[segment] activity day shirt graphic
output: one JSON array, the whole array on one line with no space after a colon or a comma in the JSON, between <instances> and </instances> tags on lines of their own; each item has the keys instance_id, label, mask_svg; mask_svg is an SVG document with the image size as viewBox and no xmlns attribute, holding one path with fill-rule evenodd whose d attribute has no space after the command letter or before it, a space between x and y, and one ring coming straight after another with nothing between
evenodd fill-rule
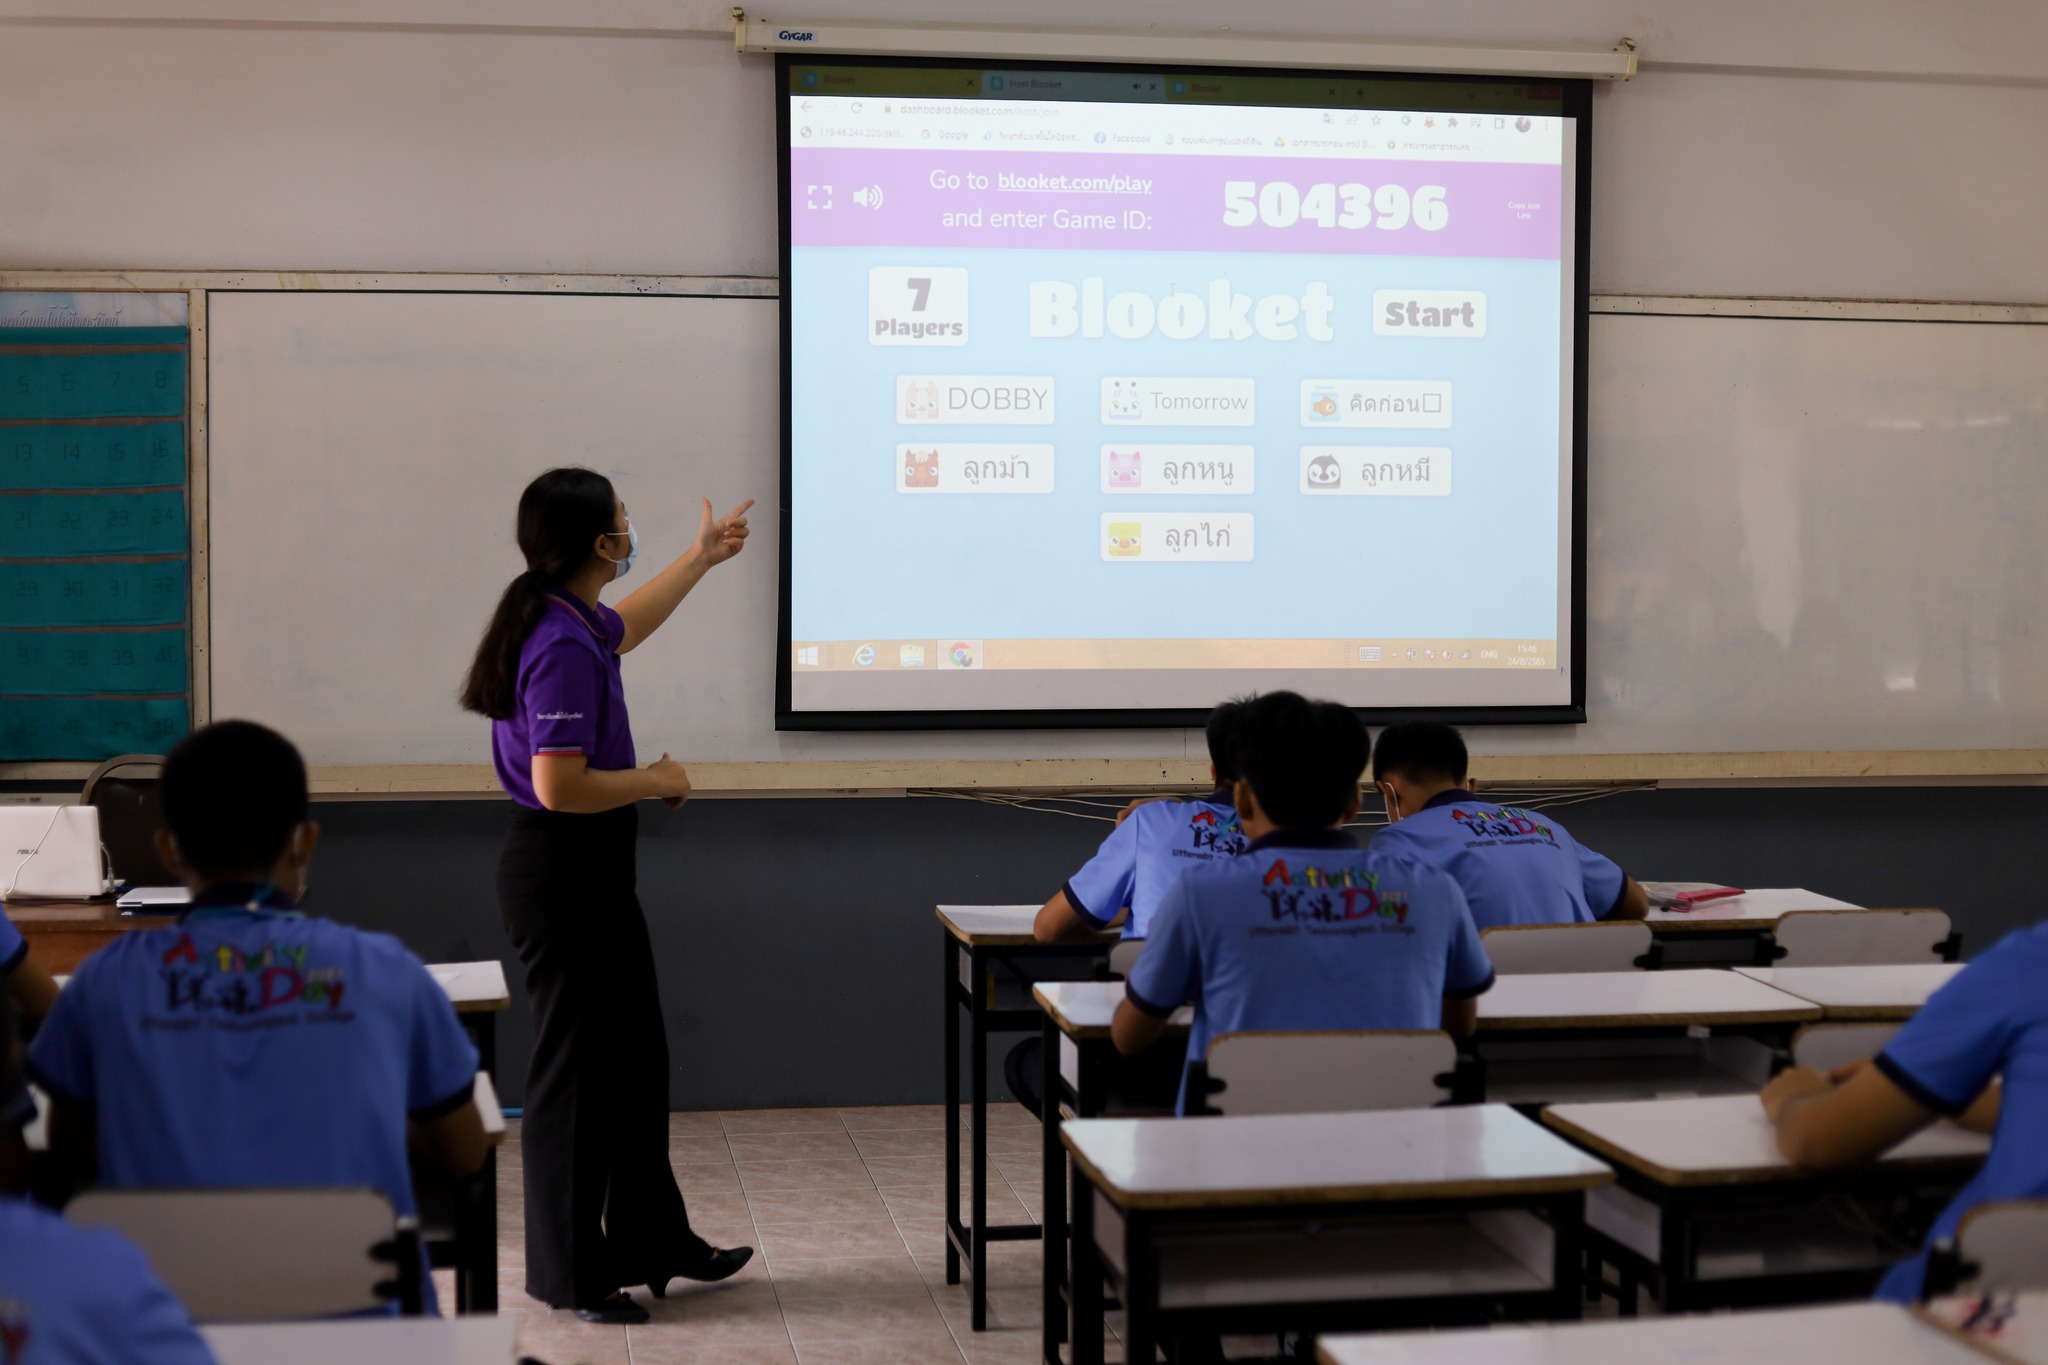
<instances>
[{"instance_id":1,"label":"activity day shirt graphic","mask_svg":"<svg viewBox=\"0 0 2048 1365\"><path fill-rule=\"evenodd\" d=\"M1156 706L1209 705L1232 670L1314 671L1304 682L1363 705L1415 696L1530 704L1559 700L1568 448L1572 120L1501 112L1202 102L1230 78L930 70L921 96L884 68L788 68L792 693L795 709L1127 706L1132 669Z\"/></svg>"}]
</instances>

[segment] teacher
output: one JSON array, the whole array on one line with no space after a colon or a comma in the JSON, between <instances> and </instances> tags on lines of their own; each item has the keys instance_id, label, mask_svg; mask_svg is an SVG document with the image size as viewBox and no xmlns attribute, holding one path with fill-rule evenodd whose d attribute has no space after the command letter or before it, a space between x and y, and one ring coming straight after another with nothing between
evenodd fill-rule
<instances>
[{"instance_id":1,"label":"teacher","mask_svg":"<svg viewBox=\"0 0 2048 1365\"><path fill-rule=\"evenodd\" d=\"M732 1276L752 1258L752 1248L716 1249L693 1231L668 1158L668 1050L649 936L636 891L637 802L650 797L679 808L692 790L684 767L668 757L637 768L619 661L660 627L706 572L744 549L750 500L716 521L708 499L691 548L612 609L599 601L603 587L632 570L639 539L609 479L585 468L557 468L534 478L520 497L516 535L528 568L505 588L460 694L464 708L491 718L496 774L516 807L496 879L506 929L522 961L536 1018L522 1129L527 1294L593 1323L641 1323L650 1315L621 1290L642 1283L661 1298L671 1277L711 1282Z\"/></svg>"}]
</instances>

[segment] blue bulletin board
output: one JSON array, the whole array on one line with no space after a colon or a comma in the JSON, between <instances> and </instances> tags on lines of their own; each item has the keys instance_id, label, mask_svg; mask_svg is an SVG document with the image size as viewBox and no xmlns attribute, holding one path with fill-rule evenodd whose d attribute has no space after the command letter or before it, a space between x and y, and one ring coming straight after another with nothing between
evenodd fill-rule
<instances>
[{"instance_id":1,"label":"blue bulletin board","mask_svg":"<svg viewBox=\"0 0 2048 1365\"><path fill-rule=\"evenodd\" d=\"M186 294L174 293L0 293L0 761L93 760L130 752L165 752L190 725L189 615L190 589L187 440L190 351Z\"/></svg>"}]
</instances>

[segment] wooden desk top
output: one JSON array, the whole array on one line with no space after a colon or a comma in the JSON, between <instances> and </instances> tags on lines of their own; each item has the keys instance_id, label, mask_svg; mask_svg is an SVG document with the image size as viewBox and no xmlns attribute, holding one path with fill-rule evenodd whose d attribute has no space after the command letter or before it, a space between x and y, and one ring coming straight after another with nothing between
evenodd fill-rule
<instances>
[{"instance_id":1,"label":"wooden desk top","mask_svg":"<svg viewBox=\"0 0 2048 1365\"><path fill-rule=\"evenodd\" d=\"M1481 1036L1525 1030L1570 1028L1590 1030L1653 1026L1719 1025L1803 1022L1822 1018L1820 1007L1732 972L1715 969L1502 975L1478 1001L1478 1029Z\"/></svg>"},{"instance_id":2,"label":"wooden desk top","mask_svg":"<svg viewBox=\"0 0 2048 1365\"><path fill-rule=\"evenodd\" d=\"M980 947L1039 946L1033 932L1035 916L1041 907L1034 905L938 905L936 909L937 917L950 935L964 945ZM1110 930L1068 945L1080 953L1113 946L1120 938L1120 931Z\"/></svg>"},{"instance_id":3,"label":"wooden desk top","mask_svg":"<svg viewBox=\"0 0 2048 1365\"><path fill-rule=\"evenodd\" d=\"M381 1365L512 1365L515 1349L516 1319L509 1315L444 1318L370 1318L281 1323L213 1325L199 1329L221 1365L273 1365L284 1360L299 1365L356 1365L373 1360Z\"/></svg>"},{"instance_id":4,"label":"wooden desk top","mask_svg":"<svg viewBox=\"0 0 2048 1365\"><path fill-rule=\"evenodd\" d=\"M1115 1008L1125 997L1125 985L1122 981L1091 982L1045 982L1034 985L1033 997L1062 1033L1079 1040L1105 1039L1109 1037ZM1168 1019L1168 1030L1187 1030L1192 1028L1193 1011L1191 1006L1181 1006Z\"/></svg>"},{"instance_id":5,"label":"wooden desk top","mask_svg":"<svg viewBox=\"0 0 2048 1365\"><path fill-rule=\"evenodd\" d=\"M57 898L21 896L8 897L3 904L9 920L25 930L29 926L105 926L109 932L148 926L169 917L125 917L118 908L113 895L89 899Z\"/></svg>"},{"instance_id":6,"label":"wooden desk top","mask_svg":"<svg viewBox=\"0 0 2048 1365\"><path fill-rule=\"evenodd\" d=\"M507 1125L494 1084L486 1071L478 1070L473 1083L473 1100L478 1109L488 1146L495 1147L502 1145L507 1135Z\"/></svg>"},{"instance_id":7,"label":"wooden desk top","mask_svg":"<svg viewBox=\"0 0 2048 1365\"><path fill-rule=\"evenodd\" d=\"M460 963L429 964L430 972L447 993L459 1014L502 1012L509 1009L511 1001L502 962L491 960Z\"/></svg>"},{"instance_id":8,"label":"wooden desk top","mask_svg":"<svg viewBox=\"0 0 2048 1365\"><path fill-rule=\"evenodd\" d=\"M1927 963L1853 966L1736 968L1737 973L1819 1006L1828 1020L1902 1020L1916 1013L1930 995L1962 970L1962 964Z\"/></svg>"},{"instance_id":9,"label":"wooden desk top","mask_svg":"<svg viewBox=\"0 0 2048 1365\"><path fill-rule=\"evenodd\" d=\"M1378 1112L1198 1118L1086 1119L1063 1122L1061 1139L1094 1184L1115 1204L1131 1209L1189 1209L1543 1194L1595 1188L1613 1182L1613 1171L1502 1104Z\"/></svg>"},{"instance_id":10,"label":"wooden desk top","mask_svg":"<svg viewBox=\"0 0 2048 1365\"><path fill-rule=\"evenodd\" d=\"M1983 1357L1896 1304L1856 1302L1794 1309L1752 1310L1729 1315L1686 1315L1643 1319L1416 1333L1321 1336L1317 1358L1325 1365L1810 1365L1831 1360L1857 1361L1859 1365L1986 1365Z\"/></svg>"},{"instance_id":11,"label":"wooden desk top","mask_svg":"<svg viewBox=\"0 0 2048 1365\"><path fill-rule=\"evenodd\" d=\"M1800 1180L1807 1175L1779 1155L1774 1132L1756 1095L1729 1095L1638 1101L1554 1105L1542 1111L1543 1122L1609 1160L1668 1186L1755 1184ZM1879 1165L1968 1167L1980 1161L1989 1150L1991 1139L1942 1120L1882 1156Z\"/></svg>"},{"instance_id":12,"label":"wooden desk top","mask_svg":"<svg viewBox=\"0 0 2048 1365\"><path fill-rule=\"evenodd\" d=\"M1645 920L1658 933L1754 931L1773 928L1786 913L1798 910L1853 910L1865 908L1799 888L1747 889L1743 895L1710 902L1688 912L1677 912L1652 908Z\"/></svg>"},{"instance_id":13,"label":"wooden desk top","mask_svg":"<svg viewBox=\"0 0 2048 1365\"><path fill-rule=\"evenodd\" d=\"M2048 1291L2034 1290L1999 1297L1997 1309L1971 1328L1961 1326L1977 1313L1982 1301L1975 1295L1932 1300L1915 1310L1918 1317L1965 1342L1993 1360L2012 1365L2048 1365Z\"/></svg>"}]
</instances>

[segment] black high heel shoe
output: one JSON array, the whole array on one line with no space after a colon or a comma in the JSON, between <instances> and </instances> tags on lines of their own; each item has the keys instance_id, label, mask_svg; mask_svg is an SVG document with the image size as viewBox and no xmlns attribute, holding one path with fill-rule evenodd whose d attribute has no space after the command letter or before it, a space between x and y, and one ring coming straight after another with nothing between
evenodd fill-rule
<instances>
[{"instance_id":1,"label":"black high heel shoe","mask_svg":"<svg viewBox=\"0 0 2048 1365\"><path fill-rule=\"evenodd\" d=\"M707 1255L686 1265L651 1275L645 1283L655 1299L664 1299L670 1279L678 1278L703 1283L715 1283L729 1278L749 1264L755 1253L752 1246L724 1249L710 1248Z\"/></svg>"},{"instance_id":2,"label":"black high heel shoe","mask_svg":"<svg viewBox=\"0 0 2048 1365\"><path fill-rule=\"evenodd\" d=\"M621 1292L616 1292L594 1305L577 1307L573 1310L576 1317L585 1322L603 1325L642 1325L650 1320L649 1311Z\"/></svg>"}]
</instances>

